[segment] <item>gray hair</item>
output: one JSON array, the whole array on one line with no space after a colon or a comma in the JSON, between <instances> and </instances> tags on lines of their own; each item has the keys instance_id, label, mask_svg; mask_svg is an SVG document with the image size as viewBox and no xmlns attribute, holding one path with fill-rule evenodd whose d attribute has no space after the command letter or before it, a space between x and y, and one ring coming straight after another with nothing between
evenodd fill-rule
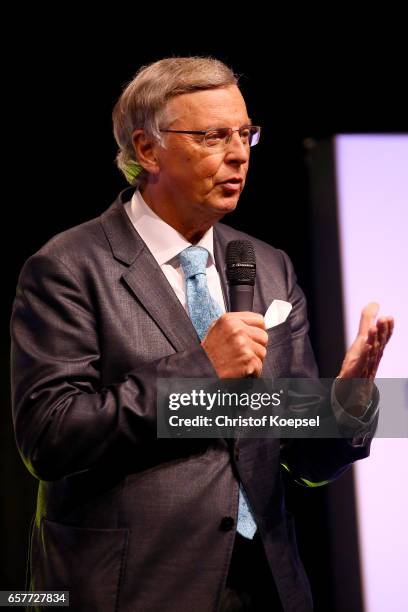
<instances>
[{"instance_id":1,"label":"gray hair","mask_svg":"<svg viewBox=\"0 0 408 612\"><path fill-rule=\"evenodd\" d=\"M117 165L130 184L137 184L146 179L147 173L137 161L132 138L135 129L143 129L148 136L161 143L160 126L165 119L167 102L175 96L196 91L212 89L238 84L238 78L231 69L219 60L211 57L174 57L160 60L140 68L132 80L124 89L113 110L113 125L114 135L119 148L116 160Z\"/></svg>"}]
</instances>

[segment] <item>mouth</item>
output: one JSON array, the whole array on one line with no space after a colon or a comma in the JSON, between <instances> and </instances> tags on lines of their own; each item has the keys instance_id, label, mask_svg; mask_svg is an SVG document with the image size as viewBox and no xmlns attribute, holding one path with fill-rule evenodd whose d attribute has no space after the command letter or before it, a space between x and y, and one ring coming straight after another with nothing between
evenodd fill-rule
<instances>
[{"instance_id":1,"label":"mouth","mask_svg":"<svg viewBox=\"0 0 408 612\"><path fill-rule=\"evenodd\" d=\"M230 177L230 178L226 180L219 183L221 185L225 188L231 191L239 191L241 188L243 183L243 179L240 177Z\"/></svg>"}]
</instances>

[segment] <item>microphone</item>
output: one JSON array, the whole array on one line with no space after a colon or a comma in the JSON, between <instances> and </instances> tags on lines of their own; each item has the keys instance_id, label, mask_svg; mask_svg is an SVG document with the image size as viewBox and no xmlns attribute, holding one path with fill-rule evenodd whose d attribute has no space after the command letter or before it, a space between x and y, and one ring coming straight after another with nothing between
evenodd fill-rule
<instances>
[{"instance_id":1,"label":"microphone","mask_svg":"<svg viewBox=\"0 0 408 612\"><path fill-rule=\"evenodd\" d=\"M231 311L235 312L244 311L253 311L253 305L254 289L256 273L256 264L254 247L251 241L247 240L233 240L228 243L226 254L226 273L229 286L229 291Z\"/></svg>"}]
</instances>

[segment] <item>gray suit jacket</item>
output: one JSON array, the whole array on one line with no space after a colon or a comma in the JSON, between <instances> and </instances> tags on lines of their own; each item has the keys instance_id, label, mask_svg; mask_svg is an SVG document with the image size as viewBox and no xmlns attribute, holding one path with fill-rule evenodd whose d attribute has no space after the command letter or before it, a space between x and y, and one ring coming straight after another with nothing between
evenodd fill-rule
<instances>
[{"instance_id":1,"label":"gray suit jacket","mask_svg":"<svg viewBox=\"0 0 408 612\"><path fill-rule=\"evenodd\" d=\"M71 607L77 611L168 612L215 612L226 578L234 539L240 478L246 488L285 611L310 611L312 607L308 582L298 556L292 522L285 509L280 462L286 463L294 477L315 481L332 480L353 461L368 455L369 444L356 449L346 440L299 440L283 444L275 439L243 439L238 442L222 440L158 440L156 436L156 377L216 377L215 371L202 348L193 325L157 263L129 221L122 203L132 196L128 190L100 217L56 236L26 262L20 276L12 318L12 357L13 413L18 448L30 472L40 480L37 509L32 529L30 553L31 589L71 590ZM306 303L286 254L250 236L256 249L257 269L254 310L263 314L274 298L291 301L293 308L287 321L268 331L269 341L263 372L265 377L316 377L316 367L308 338ZM214 228L215 256L227 304L228 296L224 266L226 244L232 239L245 239L249 236L219 223Z\"/></svg>"}]
</instances>

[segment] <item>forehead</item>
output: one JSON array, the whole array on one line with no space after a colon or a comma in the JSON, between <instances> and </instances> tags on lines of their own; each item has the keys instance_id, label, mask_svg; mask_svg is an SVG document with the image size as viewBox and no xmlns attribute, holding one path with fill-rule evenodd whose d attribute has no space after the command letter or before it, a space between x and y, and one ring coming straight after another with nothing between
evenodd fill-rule
<instances>
[{"instance_id":1,"label":"forehead","mask_svg":"<svg viewBox=\"0 0 408 612\"><path fill-rule=\"evenodd\" d=\"M245 101L240 91L237 86L233 85L226 87L200 91L179 95L171 99L168 103L166 109L166 113L169 121L168 126L174 126L177 122L177 126L181 129L185 128L196 129L211 127L218 127L239 126L249 121Z\"/></svg>"}]
</instances>

